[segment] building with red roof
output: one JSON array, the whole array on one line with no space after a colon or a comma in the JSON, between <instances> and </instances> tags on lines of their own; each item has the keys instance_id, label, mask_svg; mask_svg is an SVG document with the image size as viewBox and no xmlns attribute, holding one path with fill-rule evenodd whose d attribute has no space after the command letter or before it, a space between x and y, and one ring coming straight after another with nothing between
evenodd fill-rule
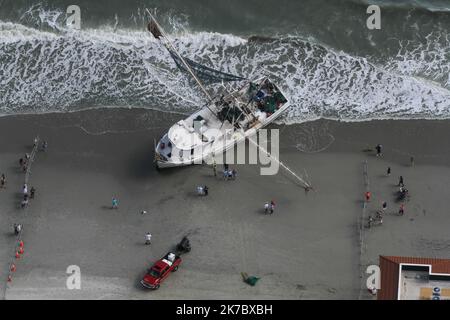
<instances>
[{"instance_id":1,"label":"building with red roof","mask_svg":"<svg viewBox=\"0 0 450 320\"><path fill-rule=\"evenodd\" d=\"M423 258L411 257L385 256L380 256L379 264L380 270L380 288L377 292L377 296L378 300L450 300L450 259Z\"/></svg>"}]
</instances>

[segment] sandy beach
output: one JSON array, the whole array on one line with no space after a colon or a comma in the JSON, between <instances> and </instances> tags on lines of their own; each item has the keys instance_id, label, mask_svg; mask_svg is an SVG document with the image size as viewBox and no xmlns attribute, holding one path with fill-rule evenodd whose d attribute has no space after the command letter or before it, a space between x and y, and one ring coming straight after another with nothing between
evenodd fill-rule
<instances>
[{"instance_id":1,"label":"sandy beach","mask_svg":"<svg viewBox=\"0 0 450 320\"><path fill-rule=\"evenodd\" d=\"M0 117L0 173L5 173L8 180L6 189L0 189L0 250L1 298L10 299L373 299L366 292L363 272L368 264L378 264L379 255L417 256L447 258L450 254L448 199L450 195L450 149L448 120L421 120L356 122L352 123L323 120L287 126L272 125L280 130L280 159L294 171L302 175L305 169L315 189L307 193L283 169L275 176L259 176L259 167L254 165L237 165L238 177L234 182L214 177L211 167L203 165L156 172L153 163L153 144L167 129L184 115L140 109L117 109L87 109L79 112ZM148 267L175 246L185 234L189 236L193 250L182 257L182 265L156 292L142 289L139 282ZM20 193L24 178L17 161L31 150L35 135L48 142L48 151L38 153L31 170L30 185L38 189L28 208L20 209ZM367 162L369 187L373 197L364 215L374 214L385 200L389 204L383 225L368 229L359 227L363 221L364 162ZM18 222L24 225L23 237L25 252L10 283L6 283L9 265L13 258L15 242L11 227ZM400 174L411 194L404 216L397 216L399 203L394 199ZM68 290L66 268L75 264L81 268L81 290ZM254 288L242 281L241 271L262 278ZM262 205L272 198L277 204L274 215L264 215ZM194 187L205 183L210 189L209 197L197 197ZM375 158L374 145L383 144L383 157ZM153 243L149 246L143 245L146 232L153 234ZM119 209L110 210L112 196L119 199ZM386 176L387 166L392 168L391 176ZM414 156L414 167L409 161Z\"/></svg>"}]
</instances>

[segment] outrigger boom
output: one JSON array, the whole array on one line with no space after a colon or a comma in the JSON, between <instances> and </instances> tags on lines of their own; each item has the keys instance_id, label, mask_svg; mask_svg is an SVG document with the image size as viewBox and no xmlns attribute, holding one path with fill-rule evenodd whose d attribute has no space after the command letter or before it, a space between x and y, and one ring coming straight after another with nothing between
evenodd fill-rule
<instances>
[{"instance_id":1,"label":"outrigger boom","mask_svg":"<svg viewBox=\"0 0 450 320\"><path fill-rule=\"evenodd\" d=\"M201 89L208 99L209 103L214 102L211 96L205 88L201 82L196 76L192 70L189 65L181 55L167 36L165 32L162 27L161 27L153 16L148 9L146 9L147 13L151 16L151 20L148 25L148 29L153 35L156 38L162 42L169 52L174 52L183 64L186 69L197 83ZM209 109L207 105L205 106ZM213 112L212 110L209 111Z\"/></svg>"}]
</instances>

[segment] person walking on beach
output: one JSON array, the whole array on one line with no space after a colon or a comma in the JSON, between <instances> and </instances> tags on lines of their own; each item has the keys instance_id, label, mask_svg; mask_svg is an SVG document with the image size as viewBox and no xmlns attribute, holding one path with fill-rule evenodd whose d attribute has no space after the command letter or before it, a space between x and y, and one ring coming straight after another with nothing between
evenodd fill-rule
<instances>
[{"instance_id":1,"label":"person walking on beach","mask_svg":"<svg viewBox=\"0 0 450 320\"><path fill-rule=\"evenodd\" d=\"M21 203L21 208L23 209L27 206L29 202L28 197L29 196L25 195L23 201Z\"/></svg>"},{"instance_id":2,"label":"person walking on beach","mask_svg":"<svg viewBox=\"0 0 450 320\"><path fill-rule=\"evenodd\" d=\"M36 189L32 186L30 190L30 199L34 199L35 195Z\"/></svg>"},{"instance_id":3,"label":"person walking on beach","mask_svg":"<svg viewBox=\"0 0 450 320\"><path fill-rule=\"evenodd\" d=\"M391 172L391 168L389 166L387 169L387 176L390 176Z\"/></svg>"},{"instance_id":4,"label":"person walking on beach","mask_svg":"<svg viewBox=\"0 0 450 320\"><path fill-rule=\"evenodd\" d=\"M269 213L270 207L270 205L267 201L264 206L265 214Z\"/></svg>"},{"instance_id":5,"label":"person walking on beach","mask_svg":"<svg viewBox=\"0 0 450 320\"><path fill-rule=\"evenodd\" d=\"M370 202L371 196L371 192L370 191L366 191L365 194L365 196L366 202Z\"/></svg>"},{"instance_id":6,"label":"person walking on beach","mask_svg":"<svg viewBox=\"0 0 450 320\"><path fill-rule=\"evenodd\" d=\"M33 146L34 148L38 146L38 141L40 140L36 137L34 138L34 142Z\"/></svg>"},{"instance_id":7,"label":"person walking on beach","mask_svg":"<svg viewBox=\"0 0 450 320\"><path fill-rule=\"evenodd\" d=\"M213 166L212 164L213 169L214 177L217 177L217 165L215 159L213 161Z\"/></svg>"},{"instance_id":8,"label":"person walking on beach","mask_svg":"<svg viewBox=\"0 0 450 320\"><path fill-rule=\"evenodd\" d=\"M41 148L41 149L44 153L47 149L48 145L47 141L43 141Z\"/></svg>"},{"instance_id":9,"label":"person walking on beach","mask_svg":"<svg viewBox=\"0 0 450 320\"><path fill-rule=\"evenodd\" d=\"M376 152L377 152L376 156L379 157L383 156L382 155L382 146L383 145L379 144L374 148L376 148Z\"/></svg>"},{"instance_id":10,"label":"person walking on beach","mask_svg":"<svg viewBox=\"0 0 450 320\"><path fill-rule=\"evenodd\" d=\"M228 177L229 165L225 163L224 165L223 176L224 180L228 180Z\"/></svg>"},{"instance_id":11,"label":"person walking on beach","mask_svg":"<svg viewBox=\"0 0 450 320\"><path fill-rule=\"evenodd\" d=\"M237 172L234 168L231 172L232 179L235 180L237 176Z\"/></svg>"},{"instance_id":12,"label":"person walking on beach","mask_svg":"<svg viewBox=\"0 0 450 320\"><path fill-rule=\"evenodd\" d=\"M152 235L148 232L145 237L145 243L146 245L150 245L151 243L151 241Z\"/></svg>"},{"instance_id":13,"label":"person walking on beach","mask_svg":"<svg viewBox=\"0 0 450 320\"><path fill-rule=\"evenodd\" d=\"M113 198L112 201L112 208L110 209L118 209L118 200L115 198Z\"/></svg>"},{"instance_id":14,"label":"person walking on beach","mask_svg":"<svg viewBox=\"0 0 450 320\"><path fill-rule=\"evenodd\" d=\"M25 159L21 158L20 157L19 162L20 166L24 172L26 171L27 167L27 161Z\"/></svg>"},{"instance_id":15,"label":"person walking on beach","mask_svg":"<svg viewBox=\"0 0 450 320\"><path fill-rule=\"evenodd\" d=\"M385 213L387 208L387 202L383 202L382 207L382 212Z\"/></svg>"},{"instance_id":16,"label":"person walking on beach","mask_svg":"<svg viewBox=\"0 0 450 320\"><path fill-rule=\"evenodd\" d=\"M414 166L414 160L415 162L414 156L411 156L410 159L410 163L413 168Z\"/></svg>"},{"instance_id":17,"label":"person walking on beach","mask_svg":"<svg viewBox=\"0 0 450 320\"><path fill-rule=\"evenodd\" d=\"M14 233L16 236L19 235L22 230L22 224L14 224Z\"/></svg>"},{"instance_id":18,"label":"person walking on beach","mask_svg":"<svg viewBox=\"0 0 450 320\"><path fill-rule=\"evenodd\" d=\"M6 184L6 178L5 174L2 174L0 180L0 188L4 188Z\"/></svg>"},{"instance_id":19,"label":"person walking on beach","mask_svg":"<svg viewBox=\"0 0 450 320\"><path fill-rule=\"evenodd\" d=\"M398 186L403 187L404 187L404 180L402 175L401 177L400 175L399 180Z\"/></svg>"},{"instance_id":20,"label":"person walking on beach","mask_svg":"<svg viewBox=\"0 0 450 320\"><path fill-rule=\"evenodd\" d=\"M23 187L23 193L24 195L28 195L28 188L27 184L24 184Z\"/></svg>"},{"instance_id":21,"label":"person walking on beach","mask_svg":"<svg viewBox=\"0 0 450 320\"><path fill-rule=\"evenodd\" d=\"M399 211L399 215L403 216L404 214L404 205L403 202L400 206Z\"/></svg>"},{"instance_id":22,"label":"person walking on beach","mask_svg":"<svg viewBox=\"0 0 450 320\"><path fill-rule=\"evenodd\" d=\"M223 178L224 180L228 180L228 170L225 170L224 168L223 173Z\"/></svg>"}]
</instances>

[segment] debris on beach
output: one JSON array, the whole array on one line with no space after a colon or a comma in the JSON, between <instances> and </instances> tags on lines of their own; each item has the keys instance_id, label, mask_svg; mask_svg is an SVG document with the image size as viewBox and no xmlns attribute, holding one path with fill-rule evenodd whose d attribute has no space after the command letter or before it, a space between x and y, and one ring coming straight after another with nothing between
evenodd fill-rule
<instances>
[{"instance_id":1,"label":"debris on beach","mask_svg":"<svg viewBox=\"0 0 450 320\"><path fill-rule=\"evenodd\" d=\"M242 278L243 276L243 281L248 284L252 286L256 286L255 285L260 278L259 278L255 276L248 276L248 274L244 272L241 272Z\"/></svg>"}]
</instances>

